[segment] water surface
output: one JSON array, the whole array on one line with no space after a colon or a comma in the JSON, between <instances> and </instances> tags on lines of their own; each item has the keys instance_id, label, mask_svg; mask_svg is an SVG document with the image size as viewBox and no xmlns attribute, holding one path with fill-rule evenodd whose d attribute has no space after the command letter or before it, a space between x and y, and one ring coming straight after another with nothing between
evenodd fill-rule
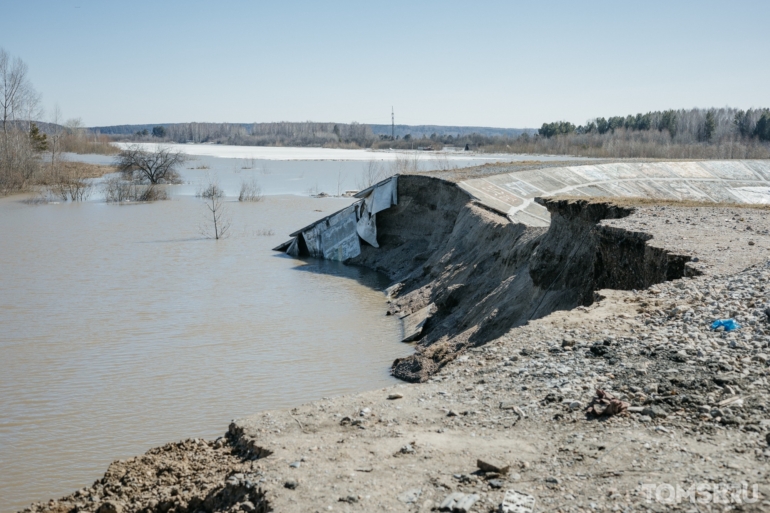
<instances>
[{"instance_id":1,"label":"water surface","mask_svg":"<svg viewBox=\"0 0 770 513\"><path fill-rule=\"evenodd\" d=\"M343 150L230 147L203 145L182 145L192 158L181 171L184 184L168 188L173 199L152 204L116 205L103 203L97 192L88 203L28 205L17 196L0 200L0 513L15 511L33 501L62 496L99 478L112 460L141 454L151 447L188 437L220 437L231 419L266 409L290 406L325 396L377 388L393 383L387 369L394 358L412 353L410 347L400 343L402 327L397 319L385 316L384 277L373 272L332 262L298 260L270 251L293 231L350 204L351 198L307 198L307 192L355 190L370 159L389 165L397 159L417 159L422 170L489 162L490 158L462 155L444 157ZM217 180L227 193L232 237L217 242L200 235L208 227L207 210L195 193L208 178ZM243 180L257 179L266 198L260 203L233 202ZM68 155L72 159L104 164L112 157Z\"/></svg>"}]
</instances>

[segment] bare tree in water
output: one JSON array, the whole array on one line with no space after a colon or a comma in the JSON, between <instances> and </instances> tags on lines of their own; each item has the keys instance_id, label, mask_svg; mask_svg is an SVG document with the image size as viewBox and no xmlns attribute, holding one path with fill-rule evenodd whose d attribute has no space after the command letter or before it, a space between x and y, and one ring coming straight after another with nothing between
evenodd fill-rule
<instances>
[{"instance_id":1,"label":"bare tree in water","mask_svg":"<svg viewBox=\"0 0 770 513\"><path fill-rule=\"evenodd\" d=\"M198 191L196 195L204 200L208 210L206 225L201 227L201 233L207 237L212 237L216 240L228 237L231 223L228 210L224 201L224 192L219 186L216 180L209 178L207 183Z\"/></svg>"},{"instance_id":2,"label":"bare tree in water","mask_svg":"<svg viewBox=\"0 0 770 513\"><path fill-rule=\"evenodd\" d=\"M135 144L125 148L116 158L116 167L126 176L142 182L154 184L165 183L179 183L177 168L187 160L186 154L176 151L172 151L169 147L157 146L154 151L148 151Z\"/></svg>"}]
</instances>

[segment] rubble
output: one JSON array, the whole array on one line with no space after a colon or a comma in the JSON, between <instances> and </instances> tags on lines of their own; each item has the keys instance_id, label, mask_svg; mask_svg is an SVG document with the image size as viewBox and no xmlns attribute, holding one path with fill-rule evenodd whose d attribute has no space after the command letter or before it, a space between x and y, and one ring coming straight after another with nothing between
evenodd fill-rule
<instances>
[{"instance_id":1,"label":"rubble","mask_svg":"<svg viewBox=\"0 0 770 513\"><path fill-rule=\"evenodd\" d=\"M532 513L537 499L531 495L513 490L508 490L499 509L500 513Z\"/></svg>"}]
</instances>

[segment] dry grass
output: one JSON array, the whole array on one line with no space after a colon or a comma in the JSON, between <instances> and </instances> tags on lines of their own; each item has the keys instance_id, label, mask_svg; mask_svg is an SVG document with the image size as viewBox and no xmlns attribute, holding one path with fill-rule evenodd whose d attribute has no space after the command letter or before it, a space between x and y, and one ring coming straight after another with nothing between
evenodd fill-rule
<instances>
[{"instance_id":1,"label":"dry grass","mask_svg":"<svg viewBox=\"0 0 770 513\"><path fill-rule=\"evenodd\" d=\"M108 174L117 172L117 168L113 166L99 165L78 162L62 161L56 163L56 172L53 172L50 163L43 163L40 179L37 183L40 185L49 185L56 181L55 177L60 176L75 176L86 179L100 178Z\"/></svg>"},{"instance_id":2,"label":"dry grass","mask_svg":"<svg viewBox=\"0 0 770 513\"><path fill-rule=\"evenodd\" d=\"M64 162L60 164L65 171L72 170L78 170L84 178L99 178L111 173L117 172L117 168L113 166L91 164L79 162Z\"/></svg>"},{"instance_id":3,"label":"dry grass","mask_svg":"<svg viewBox=\"0 0 770 513\"><path fill-rule=\"evenodd\" d=\"M75 134L65 134L61 139L61 147L62 151L80 154L90 154L113 155L120 153L121 149L111 144L112 139L105 135Z\"/></svg>"}]
</instances>

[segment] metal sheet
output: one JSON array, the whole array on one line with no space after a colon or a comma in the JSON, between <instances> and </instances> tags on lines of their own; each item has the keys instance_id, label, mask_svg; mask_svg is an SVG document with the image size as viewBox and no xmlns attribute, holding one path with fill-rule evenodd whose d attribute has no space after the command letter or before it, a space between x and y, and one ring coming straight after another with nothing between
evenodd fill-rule
<instances>
[{"instance_id":1,"label":"metal sheet","mask_svg":"<svg viewBox=\"0 0 770 513\"><path fill-rule=\"evenodd\" d=\"M397 176L393 176L359 193L355 197L364 197L364 199L326 217L293 233L293 240L276 248L296 256L306 247L308 255L314 257L342 261L358 256L361 251L360 240L364 240L375 247L379 247L376 238L376 213L397 204Z\"/></svg>"},{"instance_id":2,"label":"metal sheet","mask_svg":"<svg viewBox=\"0 0 770 513\"><path fill-rule=\"evenodd\" d=\"M299 257L300 255L298 243L298 238L295 237L291 242L285 252L289 255L295 257Z\"/></svg>"},{"instance_id":3,"label":"metal sheet","mask_svg":"<svg viewBox=\"0 0 770 513\"><path fill-rule=\"evenodd\" d=\"M378 183L371 194L373 198L371 205L371 213L375 214L383 210L389 209L392 205L397 204L397 177L393 177L392 179Z\"/></svg>"},{"instance_id":4,"label":"metal sheet","mask_svg":"<svg viewBox=\"0 0 770 513\"><path fill-rule=\"evenodd\" d=\"M371 208L373 201L373 194L369 194L364 201L359 204L356 211L358 219L357 222L356 230L359 237L374 247L378 248L376 226L376 214L371 213Z\"/></svg>"}]
</instances>

